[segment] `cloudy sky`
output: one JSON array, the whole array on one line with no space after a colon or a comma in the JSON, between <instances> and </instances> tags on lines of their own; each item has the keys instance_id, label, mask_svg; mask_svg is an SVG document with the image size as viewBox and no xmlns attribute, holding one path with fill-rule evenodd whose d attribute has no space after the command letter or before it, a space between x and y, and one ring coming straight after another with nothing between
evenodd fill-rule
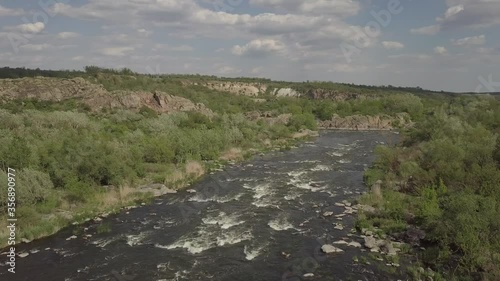
<instances>
[{"instance_id":1,"label":"cloudy sky","mask_svg":"<svg viewBox=\"0 0 500 281\"><path fill-rule=\"evenodd\" d=\"M500 90L500 0L226 0L0 0L0 66L12 66L39 67L45 69L82 69L86 64L117 68L128 67L141 73L195 73L225 76L247 76L296 81L323 80L361 84L415 86L436 90L469 91Z\"/></svg>"}]
</instances>

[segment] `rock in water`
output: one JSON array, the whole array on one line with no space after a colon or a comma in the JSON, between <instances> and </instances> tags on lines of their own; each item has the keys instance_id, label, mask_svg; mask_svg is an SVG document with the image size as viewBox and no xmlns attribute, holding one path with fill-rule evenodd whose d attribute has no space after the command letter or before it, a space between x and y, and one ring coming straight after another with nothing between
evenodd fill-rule
<instances>
[{"instance_id":1,"label":"rock in water","mask_svg":"<svg viewBox=\"0 0 500 281\"><path fill-rule=\"evenodd\" d=\"M326 244L322 246L321 249L324 253L328 254L333 253L343 252L343 250L336 247L332 245L330 245Z\"/></svg>"},{"instance_id":2,"label":"rock in water","mask_svg":"<svg viewBox=\"0 0 500 281\"><path fill-rule=\"evenodd\" d=\"M377 242L377 241L374 237L370 236L368 236L364 238L365 243L365 247L371 249L378 247Z\"/></svg>"},{"instance_id":3,"label":"rock in water","mask_svg":"<svg viewBox=\"0 0 500 281\"><path fill-rule=\"evenodd\" d=\"M307 273L302 276L305 278L310 278L314 277L314 274L312 273Z\"/></svg>"},{"instance_id":4,"label":"rock in water","mask_svg":"<svg viewBox=\"0 0 500 281\"><path fill-rule=\"evenodd\" d=\"M324 217L328 217L333 215L334 213L330 211L326 212L324 212L323 215Z\"/></svg>"}]
</instances>

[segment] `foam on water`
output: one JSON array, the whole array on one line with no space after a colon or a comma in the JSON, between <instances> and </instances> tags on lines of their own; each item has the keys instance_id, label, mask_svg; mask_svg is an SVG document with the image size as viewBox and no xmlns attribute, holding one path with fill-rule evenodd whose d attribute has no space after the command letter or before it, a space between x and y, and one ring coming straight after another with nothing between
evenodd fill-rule
<instances>
[{"instance_id":1,"label":"foam on water","mask_svg":"<svg viewBox=\"0 0 500 281\"><path fill-rule=\"evenodd\" d=\"M203 223L210 225L216 225L220 226L221 229L228 229L234 226L236 226L244 223L246 222L239 219L239 215L235 214L229 215L223 212L222 212L215 216L209 216L205 218L202 219Z\"/></svg>"},{"instance_id":2,"label":"foam on water","mask_svg":"<svg viewBox=\"0 0 500 281\"><path fill-rule=\"evenodd\" d=\"M278 217L268 222L268 226L270 226L273 230L278 231L282 231L290 229L294 229L294 227L288 220L287 216L282 214L281 213Z\"/></svg>"},{"instance_id":3,"label":"foam on water","mask_svg":"<svg viewBox=\"0 0 500 281\"><path fill-rule=\"evenodd\" d=\"M312 171L329 171L332 169L328 166L324 165L319 165L315 166L315 167L310 170Z\"/></svg>"},{"instance_id":4,"label":"foam on water","mask_svg":"<svg viewBox=\"0 0 500 281\"><path fill-rule=\"evenodd\" d=\"M344 154L340 152L329 152L328 155L338 157L342 157Z\"/></svg>"},{"instance_id":5,"label":"foam on water","mask_svg":"<svg viewBox=\"0 0 500 281\"><path fill-rule=\"evenodd\" d=\"M309 182L307 183L301 183L295 184L296 187L300 189L308 190L312 192L316 192L323 191L328 187L326 185L324 186L315 187L311 185L314 182Z\"/></svg>"},{"instance_id":6,"label":"foam on water","mask_svg":"<svg viewBox=\"0 0 500 281\"><path fill-rule=\"evenodd\" d=\"M270 188L270 184L262 184L254 187L253 189L255 193L253 197L255 199L259 199L265 196L271 195L273 192Z\"/></svg>"},{"instance_id":7,"label":"foam on water","mask_svg":"<svg viewBox=\"0 0 500 281\"><path fill-rule=\"evenodd\" d=\"M202 228L197 233L188 235L182 237L172 244L166 246L158 244L154 246L158 248L172 250L170 249L183 248L192 254L198 254L209 249L217 247L236 244L247 240L251 240L253 237L249 229L237 228L221 232L216 229L210 228Z\"/></svg>"},{"instance_id":8,"label":"foam on water","mask_svg":"<svg viewBox=\"0 0 500 281\"><path fill-rule=\"evenodd\" d=\"M100 248L104 248L105 247L111 243L117 241L120 237L118 236L116 237L109 238L103 239L98 239L91 242L91 244L95 245Z\"/></svg>"},{"instance_id":9,"label":"foam on water","mask_svg":"<svg viewBox=\"0 0 500 281\"><path fill-rule=\"evenodd\" d=\"M298 178L303 175L307 173L305 170L299 170L301 171L296 171L288 172L287 175L294 178Z\"/></svg>"},{"instance_id":10,"label":"foam on water","mask_svg":"<svg viewBox=\"0 0 500 281\"><path fill-rule=\"evenodd\" d=\"M232 231L232 232L223 233L221 236L217 237L216 242L217 246L231 245L239 243L243 241L252 240L253 236L250 231L240 232L236 231Z\"/></svg>"},{"instance_id":11,"label":"foam on water","mask_svg":"<svg viewBox=\"0 0 500 281\"><path fill-rule=\"evenodd\" d=\"M250 261L254 259L260 255L263 251L265 247L266 249L267 244L265 245L256 246L250 245L245 245L244 250L245 258Z\"/></svg>"},{"instance_id":12,"label":"foam on water","mask_svg":"<svg viewBox=\"0 0 500 281\"><path fill-rule=\"evenodd\" d=\"M137 235L126 235L127 243L130 246L142 245L142 241L150 234L149 230L148 232L142 232Z\"/></svg>"},{"instance_id":13,"label":"foam on water","mask_svg":"<svg viewBox=\"0 0 500 281\"><path fill-rule=\"evenodd\" d=\"M245 194L241 193L239 194L227 195L223 196L219 196L215 195L210 197L205 197L201 194L197 194L190 198L188 201L193 202L205 203L209 202L226 203L232 201L237 201Z\"/></svg>"},{"instance_id":14,"label":"foam on water","mask_svg":"<svg viewBox=\"0 0 500 281\"><path fill-rule=\"evenodd\" d=\"M351 163L351 160L345 159L340 159L342 160L337 161L342 164L346 164Z\"/></svg>"}]
</instances>

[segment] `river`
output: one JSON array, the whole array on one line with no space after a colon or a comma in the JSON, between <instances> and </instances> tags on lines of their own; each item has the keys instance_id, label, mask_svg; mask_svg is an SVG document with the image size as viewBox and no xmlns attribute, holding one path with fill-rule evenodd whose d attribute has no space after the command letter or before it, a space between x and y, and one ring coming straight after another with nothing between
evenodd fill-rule
<instances>
[{"instance_id":1,"label":"river","mask_svg":"<svg viewBox=\"0 0 500 281\"><path fill-rule=\"evenodd\" d=\"M0 280L58 281L95 280L136 281L163 280L224 280L230 281L264 280L399 280L397 276L388 273L377 266L354 262L354 257L368 256L361 248L340 244L335 245L344 251L326 256L319 248L325 243L363 241L358 234L351 234L355 215L347 214L339 202L353 199L367 189L363 184L363 173L373 160L373 150L376 145L395 141L397 135L391 132L363 132L323 131L315 141L305 143L289 151L272 153L255 157L251 160L229 166L223 171L213 173L190 187L191 192L184 191L156 198L152 204L122 211L99 222L92 221L83 225L69 227L50 237L17 246L19 252L32 252L29 256L17 259L16 274L7 273L7 265L0 266ZM97 230L102 223L110 230L99 234ZM307 273L313 273L313 278L302 277ZM332 216L324 216L325 212L333 212ZM74 237L75 229L80 229Z\"/></svg>"}]
</instances>

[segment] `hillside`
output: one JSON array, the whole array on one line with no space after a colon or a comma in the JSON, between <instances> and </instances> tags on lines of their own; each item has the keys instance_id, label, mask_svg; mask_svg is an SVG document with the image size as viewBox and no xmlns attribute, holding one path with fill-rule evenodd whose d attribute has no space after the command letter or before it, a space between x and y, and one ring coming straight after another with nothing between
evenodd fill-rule
<instances>
[{"instance_id":1,"label":"hillside","mask_svg":"<svg viewBox=\"0 0 500 281\"><path fill-rule=\"evenodd\" d=\"M403 235L409 226L425 233L408 253L419 259L419 265L431 267L446 277L454 273L493 280L500 275L500 245L498 241L500 208L500 103L498 96L445 93L436 93L415 88L357 86L325 82L298 83L247 78L227 78L193 75L141 75L126 69L118 70L87 67L85 71L53 71L3 68L0 73L0 182L8 182L8 168L16 169L18 178L17 209L21 231L17 242L33 240L50 234L71 223L79 223L103 213L114 212L125 206L147 202L154 196L175 192L210 172L265 151L290 149L300 141L317 135L318 129L367 130L399 130L403 141L395 147L382 146L376 149L377 158L372 168L365 172L365 183L370 186L378 182L381 191L375 195L366 193L359 201L374 208L373 212L359 214L357 225L360 230L375 229L400 240L411 239ZM6 221L0 223L0 240L7 241ZM6 210L6 193L0 193L0 208ZM415 272L416 279L424 276Z\"/></svg>"}]
</instances>

